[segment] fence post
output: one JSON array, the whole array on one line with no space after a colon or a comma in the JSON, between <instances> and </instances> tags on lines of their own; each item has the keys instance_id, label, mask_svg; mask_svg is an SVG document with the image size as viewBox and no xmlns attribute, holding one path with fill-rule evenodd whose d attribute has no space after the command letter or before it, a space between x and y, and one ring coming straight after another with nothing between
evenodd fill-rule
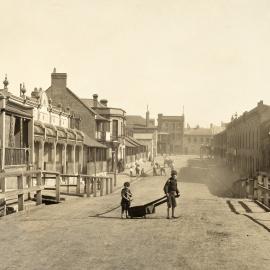
<instances>
[{"instance_id":1,"label":"fence post","mask_svg":"<svg viewBox=\"0 0 270 270\"><path fill-rule=\"evenodd\" d=\"M81 176L78 174L77 179L76 194L79 195L80 195L80 191L81 187L80 184L81 180Z\"/></svg>"},{"instance_id":2,"label":"fence post","mask_svg":"<svg viewBox=\"0 0 270 270\"><path fill-rule=\"evenodd\" d=\"M24 210L24 197L23 190L24 186L23 179L23 175L19 175L18 177L17 175L17 184L18 190L21 190L22 192L22 194L18 194L18 211L20 211Z\"/></svg>"},{"instance_id":3,"label":"fence post","mask_svg":"<svg viewBox=\"0 0 270 270\"><path fill-rule=\"evenodd\" d=\"M40 190L39 189L36 193L36 204L38 205L42 204L42 191ZM41 186L42 184L42 176L40 171L39 174L38 172L36 176L37 178L37 186Z\"/></svg>"},{"instance_id":4,"label":"fence post","mask_svg":"<svg viewBox=\"0 0 270 270\"><path fill-rule=\"evenodd\" d=\"M106 178L106 196L109 192L109 180L110 179Z\"/></svg>"},{"instance_id":5,"label":"fence post","mask_svg":"<svg viewBox=\"0 0 270 270\"><path fill-rule=\"evenodd\" d=\"M6 192L6 177L2 177L1 180L1 185L2 193Z\"/></svg>"},{"instance_id":6,"label":"fence post","mask_svg":"<svg viewBox=\"0 0 270 270\"><path fill-rule=\"evenodd\" d=\"M32 186L32 176L31 175L27 175L26 178L26 180L28 188L31 188ZM32 193L28 192L28 200L31 200L31 194Z\"/></svg>"},{"instance_id":7,"label":"fence post","mask_svg":"<svg viewBox=\"0 0 270 270\"><path fill-rule=\"evenodd\" d=\"M268 190L264 190L264 204L267 206L269 206L269 190L268 192L269 187L268 184L269 180L267 176L265 176L264 179L264 187Z\"/></svg>"},{"instance_id":8,"label":"fence post","mask_svg":"<svg viewBox=\"0 0 270 270\"><path fill-rule=\"evenodd\" d=\"M96 197L97 195L97 178L95 177L93 177L93 196Z\"/></svg>"},{"instance_id":9,"label":"fence post","mask_svg":"<svg viewBox=\"0 0 270 270\"><path fill-rule=\"evenodd\" d=\"M91 178L87 177L85 178L86 190L87 197L90 197L90 179Z\"/></svg>"},{"instance_id":10,"label":"fence post","mask_svg":"<svg viewBox=\"0 0 270 270\"><path fill-rule=\"evenodd\" d=\"M104 178L100 178L100 196L103 196L104 182Z\"/></svg>"},{"instance_id":11,"label":"fence post","mask_svg":"<svg viewBox=\"0 0 270 270\"><path fill-rule=\"evenodd\" d=\"M6 214L6 198L4 197L5 198L0 198L0 209L2 206L3 212L4 217Z\"/></svg>"},{"instance_id":12,"label":"fence post","mask_svg":"<svg viewBox=\"0 0 270 270\"><path fill-rule=\"evenodd\" d=\"M61 179L60 178L60 174L57 174L56 177L55 187L56 193L56 201L59 202L60 202L60 183Z\"/></svg>"},{"instance_id":13,"label":"fence post","mask_svg":"<svg viewBox=\"0 0 270 270\"><path fill-rule=\"evenodd\" d=\"M246 198L249 198L250 196L250 179L248 178L245 183L246 183Z\"/></svg>"},{"instance_id":14,"label":"fence post","mask_svg":"<svg viewBox=\"0 0 270 270\"><path fill-rule=\"evenodd\" d=\"M113 191L113 180L110 176L109 180L110 178L110 193L114 192Z\"/></svg>"},{"instance_id":15,"label":"fence post","mask_svg":"<svg viewBox=\"0 0 270 270\"><path fill-rule=\"evenodd\" d=\"M69 189L70 181L70 177L68 176L66 177L67 181L66 180L67 184L67 192L69 195Z\"/></svg>"},{"instance_id":16,"label":"fence post","mask_svg":"<svg viewBox=\"0 0 270 270\"><path fill-rule=\"evenodd\" d=\"M262 186L262 179L263 179L262 175L260 175L258 176L257 191L257 200L261 202L261 198L262 192L260 186L261 184Z\"/></svg>"},{"instance_id":17,"label":"fence post","mask_svg":"<svg viewBox=\"0 0 270 270\"><path fill-rule=\"evenodd\" d=\"M256 178L254 179L253 194L253 199L256 200L258 199L258 178Z\"/></svg>"}]
</instances>

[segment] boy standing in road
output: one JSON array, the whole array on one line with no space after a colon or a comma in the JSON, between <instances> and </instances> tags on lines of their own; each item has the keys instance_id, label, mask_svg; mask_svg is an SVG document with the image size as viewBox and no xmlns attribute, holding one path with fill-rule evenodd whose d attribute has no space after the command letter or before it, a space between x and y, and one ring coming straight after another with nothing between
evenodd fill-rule
<instances>
[{"instance_id":1,"label":"boy standing in road","mask_svg":"<svg viewBox=\"0 0 270 270\"><path fill-rule=\"evenodd\" d=\"M177 172L174 170L171 171L171 176L167 181L165 184L164 189L164 191L167 197L167 219L170 219L170 207L172 210L172 218L177 218L174 213L176 205L176 200L175 198L179 196L179 191L177 185Z\"/></svg>"},{"instance_id":2,"label":"boy standing in road","mask_svg":"<svg viewBox=\"0 0 270 270\"><path fill-rule=\"evenodd\" d=\"M132 200L132 194L129 188L130 187L130 183L125 181L123 189L121 191L121 218L124 218L124 211L126 215L126 218L128 218L128 211L130 207L130 204Z\"/></svg>"}]
</instances>

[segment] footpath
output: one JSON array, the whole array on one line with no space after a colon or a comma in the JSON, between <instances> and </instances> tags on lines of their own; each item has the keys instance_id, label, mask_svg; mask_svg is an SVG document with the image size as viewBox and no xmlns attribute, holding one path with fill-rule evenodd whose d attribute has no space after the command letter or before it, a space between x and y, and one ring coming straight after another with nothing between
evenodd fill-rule
<instances>
[{"instance_id":1,"label":"footpath","mask_svg":"<svg viewBox=\"0 0 270 270\"><path fill-rule=\"evenodd\" d=\"M184 182L193 182L205 184L212 195L225 199L228 206L233 213L237 215L242 215L246 217L263 228L270 233L270 213L267 209L262 207L254 201L250 199L241 198L237 198L233 189L233 183L239 179L239 175L231 171L223 164L219 162L215 162L214 160L202 160L198 159L192 159L188 161L188 165L180 170L180 175L183 179Z\"/></svg>"}]
</instances>

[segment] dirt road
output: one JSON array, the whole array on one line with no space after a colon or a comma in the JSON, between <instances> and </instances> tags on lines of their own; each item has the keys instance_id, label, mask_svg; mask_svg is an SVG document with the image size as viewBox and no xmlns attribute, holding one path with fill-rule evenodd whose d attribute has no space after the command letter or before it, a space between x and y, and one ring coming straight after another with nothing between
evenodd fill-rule
<instances>
[{"instance_id":1,"label":"dirt road","mask_svg":"<svg viewBox=\"0 0 270 270\"><path fill-rule=\"evenodd\" d=\"M156 213L145 219L120 219L120 211L119 207L120 197L119 192L107 196L96 198L84 198L38 209L24 215L4 218L0 219L0 269L98 269L225 269L269 269L270 261L270 236L269 232L243 215L236 215L229 206L227 198L217 197L211 194L206 185L200 183L180 182L181 197L178 201L177 213L180 217L174 220L166 220L166 204L158 207ZM133 204L140 204L163 196L162 188L166 177L146 177L131 186L135 199ZM187 157L179 157L176 161L176 168L186 165Z\"/></svg>"}]
</instances>

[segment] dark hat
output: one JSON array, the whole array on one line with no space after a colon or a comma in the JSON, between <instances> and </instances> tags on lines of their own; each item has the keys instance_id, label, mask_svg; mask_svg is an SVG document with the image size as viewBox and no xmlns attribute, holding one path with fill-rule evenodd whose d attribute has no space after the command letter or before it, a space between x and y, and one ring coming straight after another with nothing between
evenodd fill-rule
<instances>
[{"instance_id":1,"label":"dark hat","mask_svg":"<svg viewBox=\"0 0 270 270\"><path fill-rule=\"evenodd\" d=\"M172 170L171 173L171 175L177 175L177 171L176 170Z\"/></svg>"},{"instance_id":2,"label":"dark hat","mask_svg":"<svg viewBox=\"0 0 270 270\"><path fill-rule=\"evenodd\" d=\"M129 182L125 182L124 185L125 187L129 187L130 185L130 183Z\"/></svg>"}]
</instances>

